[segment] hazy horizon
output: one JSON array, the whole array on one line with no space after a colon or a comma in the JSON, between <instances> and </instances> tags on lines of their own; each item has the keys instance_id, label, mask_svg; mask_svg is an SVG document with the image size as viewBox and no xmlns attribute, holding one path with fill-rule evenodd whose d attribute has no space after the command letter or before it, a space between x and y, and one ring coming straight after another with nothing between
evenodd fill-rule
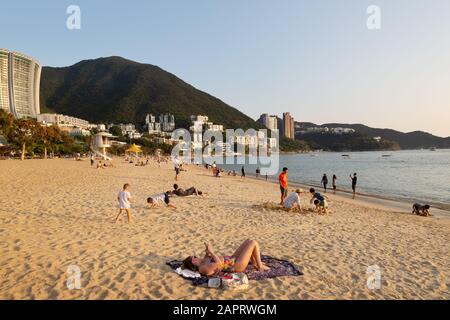
<instances>
[{"instance_id":1,"label":"hazy horizon","mask_svg":"<svg viewBox=\"0 0 450 320\"><path fill-rule=\"evenodd\" d=\"M82 60L113 56L119 56L134 61L156 65L198 88L220 99L256 120L263 113L281 115L285 110L292 113L296 121L318 123L361 123L371 127L395 129L402 132L423 131L442 137L450 137L450 90L446 87L450 82L450 38L450 2L443 0L436 0L431 4L426 1L349 0L336 3L324 0L312 2L291 0L280 3L269 1L198 1L192 4L175 1L129 1L125 3L112 3L102 0L93 3L83 0L73 2L50 0L43 3L7 3L0 14L0 29L9 31L2 34L0 46L32 56L46 66L59 67L72 65ZM81 30L66 29L67 7L73 3L81 7ZM368 30L366 9L369 5L378 5L381 10L381 30Z\"/></svg>"}]
</instances>

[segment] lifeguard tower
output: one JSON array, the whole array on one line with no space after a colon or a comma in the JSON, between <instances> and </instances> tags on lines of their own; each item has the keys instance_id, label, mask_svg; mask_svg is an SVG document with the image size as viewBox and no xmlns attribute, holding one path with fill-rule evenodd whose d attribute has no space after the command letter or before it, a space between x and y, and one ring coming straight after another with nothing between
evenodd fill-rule
<instances>
[{"instance_id":1,"label":"lifeguard tower","mask_svg":"<svg viewBox=\"0 0 450 320\"><path fill-rule=\"evenodd\" d=\"M95 134L92 141L91 148L95 155L100 157L103 159L109 161L113 159L107 155L107 148L111 148L111 144L110 139L114 137L113 135L107 132L101 132L96 134Z\"/></svg>"}]
</instances>

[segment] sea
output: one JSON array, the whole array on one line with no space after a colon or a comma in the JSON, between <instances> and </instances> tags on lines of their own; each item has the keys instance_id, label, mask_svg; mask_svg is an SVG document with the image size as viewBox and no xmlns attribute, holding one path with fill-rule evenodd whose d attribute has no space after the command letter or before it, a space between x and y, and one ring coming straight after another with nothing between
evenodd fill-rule
<instances>
[{"instance_id":1,"label":"sea","mask_svg":"<svg viewBox=\"0 0 450 320\"><path fill-rule=\"evenodd\" d=\"M434 151L430 150L375 151L367 152L319 152L299 154L279 154L279 173L283 167L289 167L289 181L295 183L316 186L320 185L323 174L327 174L330 188L333 174L337 175L337 189L350 191L351 185L350 174L357 173L358 179L358 192L394 200L429 203L450 211L450 149L438 149ZM264 172L264 159L258 164L251 164L247 162L244 166L247 175L254 176L258 167ZM227 164L220 166L227 170L235 170L240 176L242 164ZM277 173L267 177L272 180L277 179Z\"/></svg>"}]
</instances>

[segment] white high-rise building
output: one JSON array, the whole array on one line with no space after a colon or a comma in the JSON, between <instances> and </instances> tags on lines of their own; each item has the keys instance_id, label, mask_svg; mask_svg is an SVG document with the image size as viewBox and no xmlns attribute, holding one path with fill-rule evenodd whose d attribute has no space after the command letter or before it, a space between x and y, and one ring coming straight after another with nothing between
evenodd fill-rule
<instances>
[{"instance_id":1,"label":"white high-rise building","mask_svg":"<svg viewBox=\"0 0 450 320\"><path fill-rule=\"evenodd\" d=\"M261 121L264 126L270 130L278 130L278 121L276 116L268 116L270 115L266 113L261 115Z\"/></svg>"},{"instance_id":2,"label":"white high-rise building","mask_svg":"<svg viewBox=\"0 0 450 320\"><path fill-rule=\"evenodd\" d=\"M0 49L0 108L10 112L17 118L22 118L29 117L36 118L40 111L39 98L41 69L41 65L35 59L20 53L10 51L6 49Z\"/></svg>"}]
</instances>

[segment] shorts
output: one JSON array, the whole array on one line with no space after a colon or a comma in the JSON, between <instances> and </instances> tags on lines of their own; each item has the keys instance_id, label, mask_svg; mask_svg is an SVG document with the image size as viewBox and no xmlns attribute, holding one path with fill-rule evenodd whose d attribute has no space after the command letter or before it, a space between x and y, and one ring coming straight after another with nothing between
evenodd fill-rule
<instances>
[{"instance_id":1,"label":"shorts","mask_svg":"<svg viewBox=\"0 0 450 320\"><path fill-rule=\"evenodd\" d=\"M179 168L175 168L176 175L178 175L180 173L180 169Z\"/></svg>"},{"instance_id":2,"label":"shorts","mask_svg":"<svg viewBox=\"0 0 450 320\"><path fill-rule=\"evenodd\" d=\"M320 200L320 206L324 208L328 208L328 204L326 200L322 200L321 202Z\"/></svg>"},{"instance_id":3,"label":"shorts","mask_svg":"<svg viewBox=\"0 0 450 320\"><path fill-rule=\"evenodd\" d=\"M286 197L288 193L288 189L287 188L285 189L284 187L280 186L281 195L285 197Z\"/></svg>"},{"instance_id":4,"label":"shorts","mask_svg":"<svg viewBox=\"0 0 450 320\"><path fill-rule=\"evenodd\" d=\"M356 191L356 185L352 185L352 190L355 191Z\"/></svg>"},{"instance_id":5,"label":"shorts","mask_svg":"<svg viewBox=\"0 0 450 320\"><path fill-rule=\"evenodd\" d=\"M169 205L168 204L170 203L170 199L168 193L165 193L164 200L165 204Z\"/></svg>"}]
</instances>

